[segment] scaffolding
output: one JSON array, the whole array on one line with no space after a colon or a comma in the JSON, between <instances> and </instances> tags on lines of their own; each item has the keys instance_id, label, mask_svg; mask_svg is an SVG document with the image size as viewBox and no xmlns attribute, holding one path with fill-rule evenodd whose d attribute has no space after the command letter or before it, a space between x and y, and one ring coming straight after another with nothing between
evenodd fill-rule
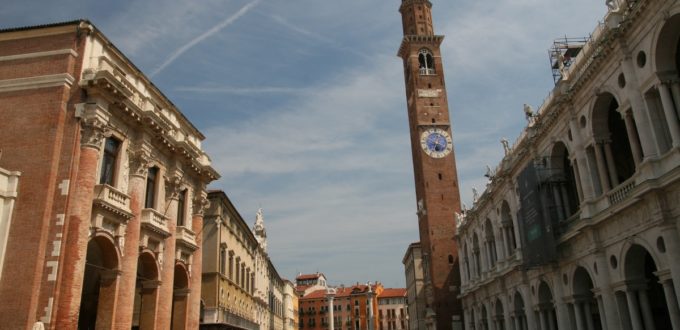
<instances>
[{"instance_id":1,"label":"scaffolding","mask_svg":"<svg viewBox=\"0 0 680 330\"><path fill-rule=\"evenodd\" d=\"M549 50L549 57L554 83L557 84L563 77L564 73L574 62L577 56L591 37L570 38L572 37L566 37L555 39L553 45Z\"/></svg>"}]
</instances>

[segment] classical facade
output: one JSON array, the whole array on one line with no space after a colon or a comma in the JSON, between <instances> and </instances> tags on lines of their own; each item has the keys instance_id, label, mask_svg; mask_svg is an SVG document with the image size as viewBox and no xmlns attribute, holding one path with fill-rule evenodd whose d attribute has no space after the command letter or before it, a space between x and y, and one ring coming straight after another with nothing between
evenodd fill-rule
<instances>
[{"instance_id":1,"label":"classical facade","mask_svg":"<svg viewBox=\"0 0 680 330\"><path fill-rule=\"evenodd\" d=\"M403 288L386 288L377 296L378 306L378 326L374 328L377 330L409 330L409 319L407 299L407 291Z\"/></svg>"},{"instance_id":2,"label":"classical facade","mask_svg":"<svg viewBox=\"0 0 680 330\"><path fill-rule=\"evenodd\" d=\"M443 330L459 327L462 317L462 308L458 297L460 286L458 253L454 238L456 228L453 221L454 213L460 211L460 200L447 96L440 47L445 36L435 35L432 20L432 3L428 0L402 0L399 10L402 16L403 38L397 54L402 58L403 64L413 163L420 244L421 244L426 303L426 328Z\"/></svg>"},{"instance_id":3,"label":"classical facade","mask_svg":"<svg viewBox=\"0 0 680 330\"><path fill-rule=\"evenodd\" d=\"M284 280L283 301L284 310L283 313L283 330L296 330L298 327L298 307L299 301L297 296L295 292L295 287L293 283L288 280Z\"/></svg>"},{"instance_id":4,"label":"classical facade","mask_svg":"<svg viewBox=\"0 0 680 330\"><path fill-rule=\"evenodd\" d=\"M525 107L529 125L514 144L504 143L506 154L496 170L489 173L490 183L472 208L458 217L458 240L462 257L462 294L466 329L580 329L680 329L680 165L680 0L636 1L606 0L610 10L589 38L581 41L562 40L553 49L553 67L556 72L556 86L538 111Z\"/></svg>"},{"instance_id":5,"label":"classical facade","mask_svg":"<svg viewBox=\"0 0 680 330\"><path fill-rule=\"evenodd\" d=\"M247 223L243 219L229 199L223 191L212 191L207 195L211 205L206 212L203 234L203 285L202 298L204 312L201 325L201 329L241 329L256 330L260 328L257 317L256 310L263 302L255 296L256 255L259 248L259 244Z\"/></svg>"},{"instance_id":6,"label":"classical facade","mask_svg":"<svg viewBox=\"0 0 680 330\"><path fill-rule=\"evenodd\" d=\"M426 303L424 287L424 277L422 263L422 251L419 242L410 244L402 261L405 269L405 273L407 298L407 306L409 318L409 329L425 329L426 309Z\"/></svg>"},{"instance_id":7,"label":"classical facade","mask_svg":"<svg viewBox=\"0 0 680 330\"><path fill-rule=\"evenodd\" d=\"M11 188L3 192L3 211L8 199L14 202L10 223L2 214L0 228L3 257L0 297L21 297L0 307L0 324L7 329L29 329L35 326L56 329L97 328L198 329L201 283L201 249L200 234L203 224L203 211L207 202L205 186L218 177L200 143L205 138L172 103L90 22L81 20L59 24L0 30L0 111L3 115L0 132L1 167L12 172L1 171L0 185Z\"/></svg>"},{"instance_id":8,"label":"classical facade","mask_svg":"<svg viewBox=\"0 0 680 330\"><path fill-rule=\"evenodd\" d=\"M287 310L296 311L297 297L293 292L292 284L281 279L266 253L267 244L263 213L261 209L257 212L254 228L250 228L223 191L211 191L208 195L210 206L206 213L203 234L203 247L204 251L202 305L203 311L201 329L248 329L277 330L297 327L293 312L286 314Z\"/></svg>"}]
</instances>

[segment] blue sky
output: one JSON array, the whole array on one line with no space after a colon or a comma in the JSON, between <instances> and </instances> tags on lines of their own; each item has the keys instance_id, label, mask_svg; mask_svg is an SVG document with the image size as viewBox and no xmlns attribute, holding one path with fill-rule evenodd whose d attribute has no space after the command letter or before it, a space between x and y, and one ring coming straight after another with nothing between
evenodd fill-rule
<instances>
[{"instance_id":1,"label":"blue sky","mask_svg":"<svg viewBox=\"0 0 680 330\"><path fill-rule=\"evenodd\" d=\"M391 287L404 286L402 258L408 244L418 240L416 209L405 102L402 64L396 53L402 37L398 0L238 0L164 1L4 0L0 14L2 28L43 24L87 17L163 91L207 137L203 144L223 178L210 187L225 190L252 227L257 208L264 208L270 255L281 276L293 279L298 272L325 272L332 285L378 280ZM606 11L604 1L574 0L568 2L553 0L432 0L435 31L446 36L442 50L451 113L462 200L471 206L471 187L483 191L485 165L496 166L502 155L501 137L514 141L526 124L521 106L525 103L538 107L553 85L547 53L553 39L561 36L586 37Z\"/></svg>"}]
</instances>

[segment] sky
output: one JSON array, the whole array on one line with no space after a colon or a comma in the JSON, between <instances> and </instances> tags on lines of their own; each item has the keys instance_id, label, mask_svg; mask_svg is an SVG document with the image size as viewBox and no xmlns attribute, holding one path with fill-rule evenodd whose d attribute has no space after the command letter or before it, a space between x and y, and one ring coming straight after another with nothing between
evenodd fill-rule
<instances>
[{"instance_id":1,"label":"sky","mask_svg":"<svg viewBox=\"0 0 680 330\"><path fill-rule=\"evenodd\" d=\"M203 145L222 177L209 188L224 190L251 227L257 210L263 207L270 257L281 276L293 280L298 273L323 272L333 285L380 280L386 287L403 287L405 283L402 259L408 245L418 240L416 204L401 58L395 56L403 35L398 0L212 0L190 1L168 0L125 1L47 0L2 0L0 28L37 25L85 18L93 22L207 137ZM435 32L446 36L442 50L462 202L470 207L473 187L482 192L485 186L485 165L496 166L502 156L501 137L514 141L526 124L523 112L524 102L538 108L553 86L547 51L556 37L586 37L606 13L605 1L581 0L432 0Z\"/></svg>"}]
</instances>

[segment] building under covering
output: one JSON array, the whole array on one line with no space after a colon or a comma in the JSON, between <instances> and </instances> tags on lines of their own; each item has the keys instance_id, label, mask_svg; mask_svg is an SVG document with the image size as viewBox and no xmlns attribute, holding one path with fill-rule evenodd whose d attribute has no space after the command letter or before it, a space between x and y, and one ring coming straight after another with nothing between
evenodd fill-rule
<instances>
[{"instance_id":1,"label":"building under covering","mask_svg":"<svg viewBox=\"0 0 680 330\"><path fill-rule=\"evenodd\" d=\"M551 50L551 64L556 73L556 86L537 111L525 106L528 126L513 145L504 141L505 156L495 170L488 171L489 183L471 209L457 216L459 250L461 254L462 297L466 329L570 329L581 330L604 329L680 329L680 165L680 0L610 0L608 13L587 39L560 39Z\"/></svg>"}]
</instances>

